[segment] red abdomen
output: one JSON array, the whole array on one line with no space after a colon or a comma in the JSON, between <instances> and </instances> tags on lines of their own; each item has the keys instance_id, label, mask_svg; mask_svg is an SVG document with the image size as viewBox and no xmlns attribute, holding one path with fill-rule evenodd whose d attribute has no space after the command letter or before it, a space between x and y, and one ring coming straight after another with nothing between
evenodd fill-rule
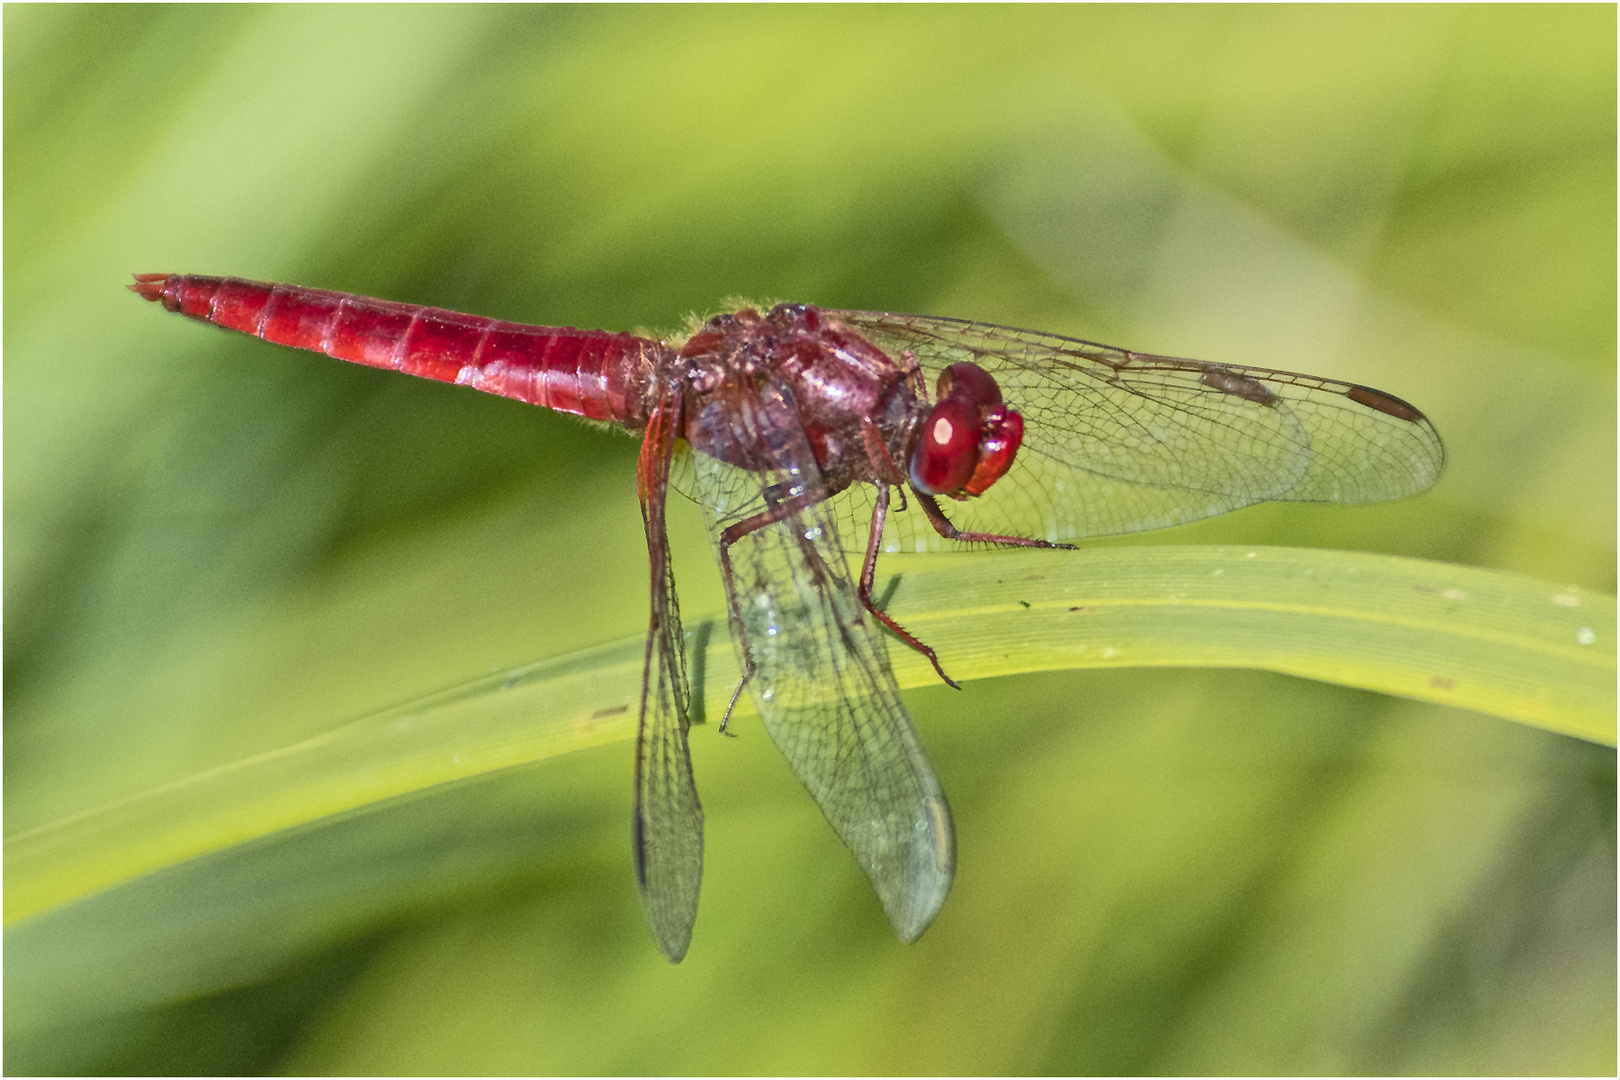
<instances>
[{"instance_id":1,"label":"red abdomen","mask_svg":"<svg viewBox=\"0 0 1620 1080\"><path fill-rule=\"evenodd\" d=\"M617 421L635 430L646 426L649 363L663 345L631 334L531 326L433 308L315 289L209 276L138 274L132 290L172 311L281 344L322 353L335 358L457 384L592 419Z\"/></svg>"}]
</instances>

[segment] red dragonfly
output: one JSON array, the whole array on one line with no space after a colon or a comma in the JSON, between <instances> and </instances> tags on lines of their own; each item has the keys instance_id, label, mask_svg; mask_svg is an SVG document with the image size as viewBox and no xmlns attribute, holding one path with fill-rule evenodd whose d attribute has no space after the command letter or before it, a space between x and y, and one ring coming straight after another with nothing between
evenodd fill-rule
<instances>
[{"instance_id":1,"label":"red dragonfly","mask_svg":"<svg viewBox=\"0 0 1620 1080\"><path fill-rule=\"evenodd\" d=\"M866 873L901 940L915 940L933 920L951 885L955 859L952 814L890 675L876 622L928 657L951 686L934 652L873 603L878 552L968 543L1068 549L1071 540L1172 526L1267 500L1357 503L1409 496L1433 485L1445 463L1441 439L1423 413L1394 396L1360 385L1266 369L1149 355L1040 332L946 318L785 305L715 316L684 341L660 341L624 333L533 326L315 289L206 276L140 274L130 289L173 312L335 358L463 385L642 433L636 477L650 559L650 615L635 762L633 852L643 909L665 956L679 962L690 944L702 871L702 813L688 756L689 688L664 515L671 483L704 507L726 588L731 633L743 674L725 718L746 686L772 738ZM865 552L854 578L845 551Z\"/></svg>"}]
</instances>

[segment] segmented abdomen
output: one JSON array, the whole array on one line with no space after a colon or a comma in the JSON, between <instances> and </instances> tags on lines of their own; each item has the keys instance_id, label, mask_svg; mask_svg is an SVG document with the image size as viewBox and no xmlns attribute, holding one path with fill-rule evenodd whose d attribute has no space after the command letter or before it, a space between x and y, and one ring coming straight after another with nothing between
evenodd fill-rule
<instances>
[{"instance_id":1,"label":"segmented abdomen","mask_svg":"<svg viewBox=\"0 0 1620 1080\"><path fill-rule=\"evenodd\" d=\"M592 419L617 421L637 430L646 425L649 363L662 345L631 334L531 326L433 308L315 289L209 276L138 274L133 290L169 310L281 344L322 353L343 360L457 384Z\"/></svg>"}]
</instances>

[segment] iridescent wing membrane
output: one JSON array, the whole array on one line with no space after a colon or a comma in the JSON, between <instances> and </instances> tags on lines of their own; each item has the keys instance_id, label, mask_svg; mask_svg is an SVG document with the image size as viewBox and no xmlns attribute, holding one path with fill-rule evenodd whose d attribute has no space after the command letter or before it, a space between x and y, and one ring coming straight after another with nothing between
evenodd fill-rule
<instances>
[{"instance_id":1,"label":"iridescent wing membrane","mask_svg":"<svg viewBox=\"0 0 1620 1080\"><path fill-rule=\"evenodd\" d=\"M1355 384L1273 370L1143 354L1050 334L947 318L854 311L829 311L897 360L907 351L916 357L930 386L944 366L970 360L988 370L1025 422L1024 444L1012 469L981 497L945 505L958 528L1057 541L1129 533L1190 522L1263 501L1372 502L1418 493L1435 483L1444 464L1444 448L1430 421L1400 399ZM891 550L937 550L948 546L918 514L895 514L884 545ZM870 494L855 493L850 502L870 505ZM850 512L857 519L865 507L852 505Z\"/></svg>"},{"instance_id":2,"label":"iridescent wing membrane","mask_svg":"<svg viewBox=\"0 0 1620 1080\"><path fill-rule=\"evenodd\" d=\"M633 820L633 846L639 893L649 924L664 954L677 963L687 951L696 915L702 874L703 816L695 786L688 749L690 694L665 518L669 470L676 446L673 395L669 395L652 411L638 462L638 487L648 547L650 570L650 615L636 751Z\"/></svg>"},{"instance_id":3,"label":"iridescent wing membrane","mask_svg":"<svg viewBox=\"0 0 1620 1080\"><path fill-rule=\"evenodd\" d=\"M911 941L927 927L948 893L954 868L954 837L948 806L897 692L881 642L855 591L829 502L820 499L822 479L787 388L764 377L755 387L729 387L729 415L769 463L763 471L742 470L700 454L691 455L697 498L707 511L712 537L723 547L723 531L764 508L781 519L740 535L721 556L740 663L754 666L747 685L768 732L869 878L900 938Z\"/></svg>"}]
</instances>

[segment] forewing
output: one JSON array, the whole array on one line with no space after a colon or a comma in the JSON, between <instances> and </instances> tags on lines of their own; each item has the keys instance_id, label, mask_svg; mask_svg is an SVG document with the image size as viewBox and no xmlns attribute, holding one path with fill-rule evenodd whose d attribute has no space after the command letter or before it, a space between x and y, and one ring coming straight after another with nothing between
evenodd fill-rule
<instances>
[{"instance_id":1,"label":"forewing","mask_svg":"<svg viewBox=\"0 0 1620 1080\"><path fill-rule=\"evenodd\" d=\"M732 391L729 411L772 462L765 472L749 472L694 454L695 482L718 546L723 529L764 507L781 519L748 532L729 547L728 598L740 664L754 664L748 687L768 732L869 878L900 938L911 941L927 927L948 893L954 868L954 835L948 806L888 670L882 643L858 599L828 502L818 501L822 481L786 390L774 385Z\"/></svg>"},{"instance_id":2,"label":"forewing","mask_svg":"<svg viewBox=\"0 0 1620 1080\"><path fill-rule=\"evenodd\" d=\"M981 497L947 507L959 528L1058 540L1134 532L1192 521L1263 501L1371 502L1415 494L1433 485L1443 467L1444 450L1432 423L1400 399L1350 383L1273 370L1142 354L1060 336L945 318L868 312L828 311L897 359L907 350L918 359L930 388L942 368L959 361L975 361L996 377L1005 398L1026 420L1023 446L1012 470ZM889 547L935 547L912 514Z\"/></svg>"},{"instance_id":3,"label":"forewing","mask_svg":"<svg viewBox=\"0 0 1620 1080\"><path fill-rule=\"evenodd\" d=\"M665 525L668 474L675 443L676 425L668 407L660 405L649 422L638 465L638 484L648 544L651 575L651 606L636 754L633 844L639 892L645 914L661 949L671 961L679 962L687 952L696 915L702 874L703 817L695 786L688 750L689 689L684 662L683 639Z\"/></svg>"}]
</instances>

